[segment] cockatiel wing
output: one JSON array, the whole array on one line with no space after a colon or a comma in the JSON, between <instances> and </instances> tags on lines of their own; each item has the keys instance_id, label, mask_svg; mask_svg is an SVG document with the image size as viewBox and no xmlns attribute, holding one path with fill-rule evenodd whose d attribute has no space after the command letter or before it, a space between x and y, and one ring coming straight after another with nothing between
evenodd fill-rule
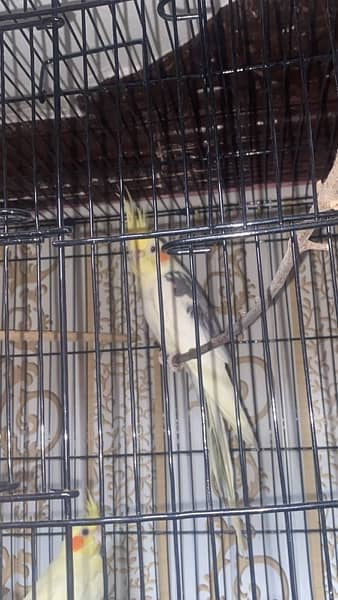
<instances>
[{"instance_id":1,"label":"cockatiel wing","mask_svg":"<svg viewBox=\"0 0 338 600\"><path fill-rule=\"evenodd\" d=\"M59 600L60 596L60 582L64 588L63 578L64 580L65 562L63 553L60 553L56 559L51 563L45 572L40 578L36 585L36 596L37 600ZM32 588L25 597L24 600L32 600L33 597Z\"/></svg>"},{"instance_id":2,"label":"cockatiel wing","mask_svg":"<svg viewBox=\"0 0 338 600\"><path fill-rule=\"evenodd\" d=\"M203 391L208 413L208 443L211 468L218 493L230 507L236 507L236 493L232 461L225 423L237 433L237 420L234 389L229 371L229 356L225 347L220 347L201 356ZM202 345L220 333L220 327L214 312L200 285L195 281L196 294L194 299L192 277L177 261L166 261L161 275L167 350L171 352L184 352L192 347L196 347L196 328L195 323L198 319L199 342ZM255 439L248 419L242 407L239 405L241 432L245 442L255 445ZM195 389L198 394L200 389L197 359L193 359L185 364L191 375ZM240 547L243 553L247 547L241 531L241 520L234 516L233 521Z\"/></svg>"},{"instance_id":3,"label":"cockatiel wing","mask_svg":"<svg viewBox=\"0 0 338 600\"><path fill-rule=\"evenodd\" d=\"M178 352L182 353L196 346L195 323L195 315L198 315L199 339L201 346L222 331L213 309L200 285L195 281L196 297L196 303L194 307L192 279L189 272L174 259L170 267L166 269L162 276L162 288L166 326L171 339L166 339L169 352ZM224 345L203 355L201 359L205 393L211 396L221 415L237 435L237 426L234 391L230 371L230 357ZM241 428L244 441L249 444L255 446L256 442L248 418L240 405ZM186 365L192 374L195 386L198 391L198 369L196 360L191 360Z\"/></svg>"},{"instance_id":4,"label":"cockatiel wing","mask_svg":"<svg viewBox=\"0 0 338 600\"><path fill-rule=\"evenodd\" d=\"M163 277L164 281L164 289L168 288L168 282L174 297L179 302L180 311L179 318L182 322L186 321L187 329L191 327L191 323L195 323L195 312L198 318L199 332L202 344L209 340L210 338L219 334L221 330L214 311L211 306L199 283L195 280L196 298L196 304L194 310L193 287L193 283L190 273L183 268L177 261L173 261L172 268L165 273ZM229 359L225 348L220 348L220 352L224 358L226 363Z\"/></svg>"},{"instance_id":5,"label":"cockatiel wing","mask_svg":"<svg viewBox=\"0 0 338 600\"><path fill-rule=\"evenodd\" d=\"M84 560L81 565L74 564L74 600L103 600L102 558L98 555L95 555L90 558ZM62 547L60 554L49 566L43 575L41 576L36 585L36 600L65 600L67 596L66 563L65 548ZM33 600L32 589L25 597L24 600Z\"/></svg>"},{"instance_id":6,"label":"cockatiel wing","mask_svg":"<svg viewBox=\"0 0 338 600\"><path fill-rule=\"evenodd\" d=\"M189 273L185 271L181 265L175 261L171 260L172 268L162 271L161 282L165 329L166 345L168 353L184 352L196 346L192 284ZM144 287L142 291L145 316L152 333L159 342L161 338L161 331L159 315L159 304L157 282L156 278L153 286ZM199 319L200 344L202 344L219 332L216 322L212 322L213 315L210 310L210 326L208 322L209 312L209 305L201 289L198 288L196 309Z\"/></svg>"}]
</instances>

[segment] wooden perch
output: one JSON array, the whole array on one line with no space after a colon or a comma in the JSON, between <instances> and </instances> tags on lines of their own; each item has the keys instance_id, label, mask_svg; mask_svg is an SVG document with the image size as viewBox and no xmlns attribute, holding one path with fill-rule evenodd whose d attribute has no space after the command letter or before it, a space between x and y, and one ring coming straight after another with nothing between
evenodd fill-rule
<instances>
[{"instance_id":1,"label":"wooden perch","mask_svg":"<svg viewBox=\"0 0 338 600\"><path fill-rule=\"evenodd\" d=\"M286 252L279 266L273 279L270 284L266 289L263 301L258 297L253 306L246 314L238 319L233 325L233 336L237 337L252 325L257 320L264 310L266 311L272 304L284 286L294 266L291 238L290 238ZM338 210L338 152L333 165L325 183L317 182L317 194L318 210L322 212L332 210ZM302 256L306 251L317 250L324 251L328 250L328 243L323 243L315 242L310 239L314 229L300 230L296 235L299 255ZM213 349L223 345L229 343L230 339L229 329L226 332L214 337L208 342L200 347L199 353L203 354ZM188 361L197 357L197 352L194 347L185 353L177 354L170 358L170 362L174 368L178 368ZM309 212L314 212L314 206L313 204Z\"/></svg>"}]
</instances>

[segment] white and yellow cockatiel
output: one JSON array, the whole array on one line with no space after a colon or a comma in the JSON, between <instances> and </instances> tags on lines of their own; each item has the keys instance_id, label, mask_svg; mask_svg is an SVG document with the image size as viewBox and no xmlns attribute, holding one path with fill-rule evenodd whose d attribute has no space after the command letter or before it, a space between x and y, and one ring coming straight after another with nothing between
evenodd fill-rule
<instances>
[{"instance_id":1,"label":"white and yellow cockatiel","mask_svg":"<svg viewBox=\"0 0 338 600\"><path fill-rule=\"evenodd\" d=\"M236 507L236 497L233 467L225 423L237 434L234 388L228 371L230 359L224 346L204 354L201 358L204 397L207 405L208 443L211 468L218 494L231 507ZM194 310L193 293L193 283L190 273L175 259L162 251L160 242L159 262L160 261L166 350L167 354L183 353L197 346L195 331L195 310L198 316L199 340L202 345L221 332L220 327L213 311L201 287L195 281L196 297L196 306ZM142 298L145 318L152 333L157 340L161 342L161 333L158 284L155 240L148 238L128 241L128 248L131 258L132 269L135 275L137 288ZM128 232L147 232L147 225L145 215L130 199L125 204ZM243 440L247 445L256 447L256 443L249 420L240 406L241 429ZM199 394L198 361L194 359L185 363L185 367L190 373L195 389ZM241 529L241 520L234 516L233 521L240 549L244 552L245 544Z\"/></svg>"},{"instance_id":2,"label":"white and yellow cockatiel","mask_svg":"<svg viewBox=\"0 0 338 600\"><path fill-rule=\"evenodd\" d=\"M101 553L101 545L99 537L99 526L74 526L72 530L73 575L74 589L74 600L103 600L103 569ZM36 600L67 600L66 544L63 540L58 556L48 567L36 584ZM99 518L98 506L88 493L87 512L88 518ZM33 600L33 595L31 590L23 600Z\"/></svg>"}]
</instances>

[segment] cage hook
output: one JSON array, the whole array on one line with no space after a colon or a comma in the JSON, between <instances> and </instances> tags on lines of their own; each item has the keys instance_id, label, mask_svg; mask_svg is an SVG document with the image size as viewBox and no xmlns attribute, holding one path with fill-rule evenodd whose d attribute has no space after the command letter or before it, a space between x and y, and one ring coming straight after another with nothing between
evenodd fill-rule
<instances>
[{"instance_id":1,"label":"cage hook","mask_svg":"<svg viewBox=\"0 0 338 600\"><path fill-rule=\"evenodd\" d=\"M139 38L135 38L135 39L116 44L105 44L101 47L95 47L86 50L86 56L92 56L99 53L122 48L123 49L140 46L142 49L143 39ZM46 101L48 92L46 83L48 72L48 67L54 62L55 58L51 57L44 60L41 65L40 72L38 90L38 99L42 104ZM72 60L83 57L83 51L65 53L58 57L60 62L65 62L69 60ZM102 82L101 86L103 91L110 91L110 85L105 86ZM144 56L143 58L143 66L144 64Z\"/></svg>"},{"instance_id":2,"label":"cage hook","mask_svg":"<svg viewBox=\"0 0 338 600\"><path fill-rule=\"evenodd\" d=\"M10 492L18 488L20 484L18 481L13 481L7 480L9 481L1 480L0 481L0 493L3 492Z\"/></svg>"},{"instance_id":3,"label":"cage hook","mask_svg":"<svg viewBox=\"0 0 338 600\"><path fill-rule=\"evenodd\" d=\"M176 10L176 14L174 18L173 11L166 12L165 8L168 4L173 5L173 0L160 0L157 6L157 11L160 17L168 21L181 20L191 20L200 18L198 12L188 12L183 10L178 12Z\"/></svg>"},{"instance_id":4,"label":"cage hook","mask_svg":"<svg viewBox=\"0 0 338 600\"><path fill-rule=\"evenodd\" d=\"M208 140L206 139L205 138L202 142L202 147L204 154L205 158L207 158L209 156L210 152L210 145Z\"/></svg>"},{"instance_id":5,"label":"cage hook","mask_svg":"<svg viewBox=\"0 0 338 600\"><path fill-rule=\"evenodd\" d=\"M38 93L38 98L40 102L40 103L44 103L46 100L47 92L45 84L48 70L48 66L53 63L53 59L47 59L42 63L41 67L39 80Z\"/></svg>"},{"instance_id":6,"label":"cage hook","mask_svg":"<svg viewBox=\"0 0 338 600\"><path fill-rule=\"evenodd\" d=\"M32 221L32 217L30 211L22 209L11 208L11 209L6 208L2 208L0 211L0 226L9 225L21 225L30 221Z\"/></svg>"},{"instance_id":7,"label":"cage hook","mask_svg":"<svg viewBox=\"0 0 338 600\"><path fill-rule=\"evenodd\" d=\"M39 244L47 238L56 238L60 236L67 235L71 233L71 227L62 227L60 228L56 227L54 228L42 228L38 230L33 229L28 231L18 230L14 232L4 233L0 233L0 246L7 245L34 244Z\"/></svg>"},{"instance_id":8,"label":"cage hook","mask_svg":"<svg viewBox=\"0 0 338 600\"><path fill-rule=\"evenodd\" d=\"M36 26L37 30L46 30L55 29L53 28L59 29L63 27L65 23L64 19L61 17L54 16L50 16L41 19L40 23Z\"/></svg>"},{"instance_id":9,"label":"cage hook","mask_svg":"<svg viewBox=\"0 0 338 600\"><path fill-rule=\"evenodd\" d=\"M174 255L199 254L205 254L210 253L212 249L213 243L209 243L208 241L200 240L196 243L193 238L187 239L183 239L174 240L166 242L163 246L163 250L170 255Z\"/></svg>"}]
</instances>

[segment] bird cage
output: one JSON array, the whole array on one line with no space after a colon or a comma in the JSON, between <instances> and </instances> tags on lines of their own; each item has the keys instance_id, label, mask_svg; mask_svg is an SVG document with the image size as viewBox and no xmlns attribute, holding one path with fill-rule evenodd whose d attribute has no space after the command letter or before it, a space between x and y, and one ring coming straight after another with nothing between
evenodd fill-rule
<instances>
[{"instance_id":1,"label":"bird cage","mask_svg":"<svg viewBox=\"0 0 338 600\"><path fill-rule=\"evenodd\" d=\"M0 274L2 305L0 336L0 540L1 544L0 595L4 600L168 600L318 600L338 598L337 548L338 486L337 344L338 98L338 23L336 3L329 0L74 0L0 0Z\"/></svg>"}]
</instances>

